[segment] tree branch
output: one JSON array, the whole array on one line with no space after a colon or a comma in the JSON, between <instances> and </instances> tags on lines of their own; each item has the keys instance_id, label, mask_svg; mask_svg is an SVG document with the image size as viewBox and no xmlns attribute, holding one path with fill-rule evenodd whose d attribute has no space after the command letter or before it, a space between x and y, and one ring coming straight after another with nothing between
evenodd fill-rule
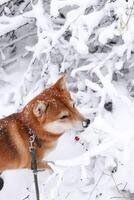
<instances>
[{"instance_id":1,"label":"tree branch","mask_svg":"<svg viewBox=\"0 0 134 200\"><path fill-rule=\"evenodd\" d=\"M21 27L27 24L28 23L32 23L33 21L33 19L31 17L35 18L34 17L32 14L34 14L30 11L24 14L13 17L1 16L0 19L0 36L2 36Z\"/></svg>"}]
</instances>

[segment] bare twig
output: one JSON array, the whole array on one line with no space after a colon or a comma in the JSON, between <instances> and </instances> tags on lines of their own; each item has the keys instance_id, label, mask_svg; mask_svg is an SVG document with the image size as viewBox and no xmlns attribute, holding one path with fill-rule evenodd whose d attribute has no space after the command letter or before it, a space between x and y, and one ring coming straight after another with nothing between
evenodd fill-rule
<instances>
[{"instance_id":1,"label":"bare twig","mask_svg":"<svg viewBox=\"0 0 134 200\"><path fill-rule=\"evenodd\" d=\"M127 20L126 25L127 27L128 25L128 24L132 15L132 13L134 9L134 0L131 8L130 13Z\"/></svg>"},{"instance_id":2,"label":"bare twig","mask_svg":"<svg viewBox=\"0 0 134 200\"><path fill-rule=\"evenodd\" d=\"M15 43L19 42L19 41L31 36L36 35L37 34L36 30L35 32L32 32L18 38L12 41L7 44L0 46L0 47L2 50L8 47L9 46L14 44Z\"/></svg>"},{"instance_id":3,"label":"bare twig","mask_svg":"<svg viewBox=\"0 0 134 200\"><path fill-rule=\"evenodd\" d=\"M29 5L31 3L30 0L25 0L20 6L20 11L24 11Z\"/></svg>"},{"instance_id":4,"label":"bare twig","mask_svg":"<svg viewBox=\"0 0 134 200\"><path fill-rule=\"evenodd\" d=\"M114 198L127 198L129 197L125 197L122 193L118 187L121 183L119 184L117 184L113 175L114 174L110 174L104 173L104 175L106 175L112 178L112 180L115 186L118 193L122 195L121 197L111 197L111 199ZM125 186L126 188L126 185Z\"/></svg>"},{"instance_id":5,"label":"bare twig","mask_svg":"<svg viewBox=\"0 0 134 200\"><path fill-rule=\"evenodd\" d=\"M71 192L70 192L65 196L65 200L66 199L70 196Z\"/></svg>"},{"instance_id":6,"label":"bare twig","mask_svg":"<svg viewBox=\"0 0 134 200\"><path fill-rule=\"evenodd\" d=\"M29 52L27 53L20 54L10 59L8 59L2 62L0 65L1 66L3 67L7 65L15 62L22 57L23 57L27 56Z\"/></svg>"},{"instance_id":7,"label":"bare twig","mask_svg":"<svg viewBox=\"0 0 134 200\"><path fill-rule=\"evenodd\" d=\"M126 187L128 184L127 182L122 190L123 191L125 191Z\"/></svg>"},{"instance_id":8,"label":"bare twig","mask_svg":"<svg viewBox=\"0 0 134 200\"><path fill-rule=\"evenodd\" d=\"M112 197L109 199L131 199L128 197Z\"/></svg>"},{"instance_id":9,"label":"bare twig","mask_svg":"<svg viewBox=\"0 0 134 200\"><path fill-rule=\"evenodd\" d=\"M89 200L90 200L93 193L96 189L104 175L104 172L102 172L102 174L100 176L93 189L90 193L88 199Z\"/></svg>"},{"instance_id":10,"label":"bare twig","mask_svg":"<svg viewBox=\"0 0 134 200\"><path fill-rule=\"evenodd\" d=\"M25 200L28 199L30 195L28 195L23 199L21 200Z\"/></svg>"},{"instance_id":11,"label":"bare twig","mask_svg":"<svg viewBox=\"0 0 134 200\"><path fill-rule=\"evenodd\" d=\"M0 2L0 6L1 6L11 1L12 0L1 0Z\"/></svg>"},{"instance_id":12,"label":"bare twig","mask_svg":"<svg viewBox=\"0 0 134 200\"><path fill-rule=\"evenodd\" d=\"M113 174L111 174L111 177L113 181L118 192L121 194L121 191L120 191L116 182L114 178Z\"/></svg>"}]
</instances>

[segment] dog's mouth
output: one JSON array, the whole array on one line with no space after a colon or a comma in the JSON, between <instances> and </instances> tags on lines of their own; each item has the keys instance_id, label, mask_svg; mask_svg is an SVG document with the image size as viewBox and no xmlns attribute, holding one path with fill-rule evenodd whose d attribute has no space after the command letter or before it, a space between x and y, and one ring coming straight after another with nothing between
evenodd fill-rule
<instances>
[{"instance_id":1,"label":"dog's mouth","mask_svg":"<svg viewBox=\"0 0 134 200\"><path fill-rule=\"evenodd\" d=\"M44 125L43 129L46 131L51 132L49 133L62 134L68 130L72 129L73 128L71 123L62 123L58 121L54 121L54 122L49 123L45 125Z\"/></svg>"},{"instance_id":2,"label":"dog's mouth","mask_svg":"<svg viewBox=\"0 0 134 200\"><path fill-rule=\"evenodd\" d=\"M85 128L87 128L89 124L89 120L78 121L68 122L64 123L58 120L56 121L54 121L44 125L43 129L46 131L48 131L48 132L57 134L66 132L67 130L71 130L71 129L77 132L81 132L80 133L84 132Z\"/></svg>"},{"instance_id":3,"label":"dog's mouth","mask_svg":"<svg viewBox=\"0 0 134 200\"><path fill-rule=\"evenodd\" d=\"M81 133L85 131L85 129L89 126L90 122L89 118L88 120L87 118L86 120L80 121L75 122L74 124L74 128L77 132Z\"/></svg>"},{"instance_id":4,"label":"dog's mouth","mask_svg":"<svg viewBox=\"0 0 134 200\"><path fill-rule=\"evenodd\" d=\"M72 129L76 132L81 133L84 131L84 127L82 126L82 122L78 122L74 124L73 125Z\"/></svg>"},{"instance_id":5,"label":"dog's mouth","mask_svg":"<svg viewBox=\"0 0 134 200\"><path fill-rule=\"evenodd\" d=\"M86 130L84 129L83 129L78 132L81 133L82 133Z\"/></svg>"}]
</instances>

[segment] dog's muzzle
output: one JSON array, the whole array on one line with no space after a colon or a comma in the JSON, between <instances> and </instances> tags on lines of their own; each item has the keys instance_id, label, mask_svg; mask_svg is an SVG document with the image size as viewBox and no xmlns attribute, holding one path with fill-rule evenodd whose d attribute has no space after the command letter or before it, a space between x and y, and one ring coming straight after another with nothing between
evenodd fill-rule
<instances>
[{"instance_id":1,"label":"dog's muzzle","mask_svg":"<svg viewBox=\"0 0 134 200\"><path fill-rule=\"evenodd\" d=\"M82 126L85 128L87 128L90 123L90 119L87 119L82 122Z\"/></svg>"}]
</instances>

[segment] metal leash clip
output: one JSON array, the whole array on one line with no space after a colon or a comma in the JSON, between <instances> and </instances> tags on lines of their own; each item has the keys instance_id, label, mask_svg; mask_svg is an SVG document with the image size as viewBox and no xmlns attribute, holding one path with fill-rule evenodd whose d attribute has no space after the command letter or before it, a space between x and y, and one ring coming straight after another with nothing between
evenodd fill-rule
<instances>
[{"instance_id":1,"label":"metal leash clip","mask_svg":"<svg viewBox=\"0 0 134 200\"><path fill-rule=\"evenodd\" d=\"M35 141L35 135L34 134L30 136L29 139L29 149L30 153L33 149L35 149L34 143Z\"/></svg>"}]
</instances>

